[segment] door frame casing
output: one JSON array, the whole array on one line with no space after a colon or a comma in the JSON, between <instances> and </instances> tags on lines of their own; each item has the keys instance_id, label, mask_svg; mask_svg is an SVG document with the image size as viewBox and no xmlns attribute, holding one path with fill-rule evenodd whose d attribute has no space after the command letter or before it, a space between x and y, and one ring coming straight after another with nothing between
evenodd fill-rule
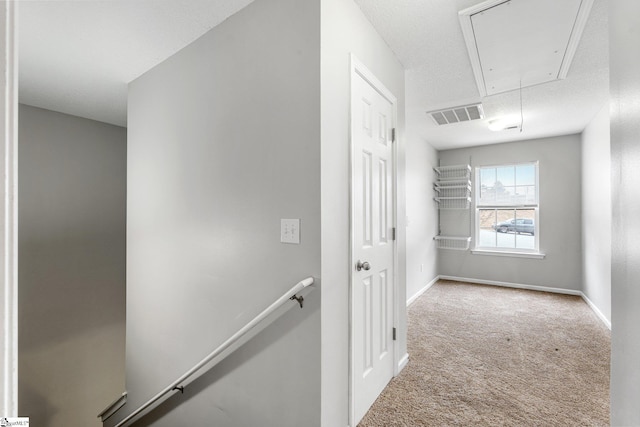
<instances>
[{"instance_id":1,"label":"door frame casing","mask_svg":"<svg viewBox=\"0 0 640 427\"><path fill-rule=\"evenodd\" d=\"M1 171L4 178L2 188L2 204L0 232L1 239L0 251L2 260L0 267L0 285L2 296L0 304L0 320L2 324L2 337L3 347L0 359L2 382L0 393L0 415L9 417L18 416L18 275L18 107L18 35L17 26L18 18L18 1L3 1L0 7L0 20L4 27L0 35L0 65L3 69L0 91L2 117L0 125L0 133L2 141Z\"/></svg>"},{"instance_id":2,"label":"door frame casing","mask_svg":"<svg viewBox=\"0 0 640 427\"><path fill-rule=\"evenodd\" d=\"M398 156L398 145L397 118L398 104L397 99L393 94L352 52L350 58L350 92L349 143L350 147L349 176L349 233L350 237L349 254L349 379L349 415L349 426L355 427L355 410L354 405L355 401L354 342L354 289L353 285L354 273L354 225L355 221L354 214L354 163L355 159L354 146L354 116L353 112L354 82L355 78L362 78L375 90L388 101L390 102L392 107L391 128L395 130L395 141L392 141L392 175L393 197L392 226L396 230L393 242L393 299L392 303L393 311L392 317L396 330L396 336L400 336L399 325L400 302L398 280L398 234L397 230L398 174L397 160ZM399 342L396 338L393 342L392 350L393 372L394 378L400 371L400 347Z\"/></svg>"}]
</instances>

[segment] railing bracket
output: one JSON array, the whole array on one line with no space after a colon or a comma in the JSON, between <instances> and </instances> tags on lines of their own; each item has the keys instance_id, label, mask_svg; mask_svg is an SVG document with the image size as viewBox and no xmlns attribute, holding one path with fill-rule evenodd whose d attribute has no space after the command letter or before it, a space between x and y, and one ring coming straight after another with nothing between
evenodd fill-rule
<instances>
[{"instance_id":1,"label":"railing bracket","mask_svg":"<svg viewBox=\"0 0 640 427\"><path fill-rule=\"evenodd\" d=\"M302 307L303 309L303 304L304 300L303 296L292 295L294 296L290 297L290 300L296 300L299 304L301 309Z\"/></svg>"},{"instance_id":2,"label":"railing bracket","mask_svg":"<svg viewBox=\"0 0 640 427\"><path fill-rule=\"evenodd\" d=\"M172 390L179 390L181 393L182 395L184 392L184 386L176 386L175 388L174 386Z\"/></svg>"}]
</instances>

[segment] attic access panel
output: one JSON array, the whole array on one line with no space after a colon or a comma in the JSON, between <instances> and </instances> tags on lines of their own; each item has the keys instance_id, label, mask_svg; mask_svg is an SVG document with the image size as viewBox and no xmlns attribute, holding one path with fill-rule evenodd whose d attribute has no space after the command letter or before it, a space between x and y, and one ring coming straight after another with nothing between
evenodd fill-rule
<instances>
[{"instance_id":1,"label":"attic access panel","mask_svg":"<svg viewBox=\"0 0 640 427\"><path fill-rule=\"evenodd\" d=\"M490 0L459 12L459 17L480 94L486 96L565 78L576 50L590 10L594 0Z\"/></svg>"}]
</instances>

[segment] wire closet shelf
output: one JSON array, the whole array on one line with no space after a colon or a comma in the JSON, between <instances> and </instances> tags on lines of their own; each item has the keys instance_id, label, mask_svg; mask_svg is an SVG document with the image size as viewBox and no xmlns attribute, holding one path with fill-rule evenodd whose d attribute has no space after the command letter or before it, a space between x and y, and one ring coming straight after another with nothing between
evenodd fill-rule
<instances>
[{"instance_id":1,"label":"wire closet shelf","mask_svg":"<svg viewBox=\"0 0 640 427\"><path fill-rule=\"evenodd\" d=\"M465 251L469 249L471 240L471 237L459 237L441 236L437 236L433 238L436 241L438 249L444 249Z\"/></svg>"},{"instance_id":2,"label":"wire closet shelf","mask_svg":"<svg viewBox=\"0 0 640 427\"><path fill-rule=\"evenodd\" d=\"M454 166L445 166L434 168L439 177L433 187L437 194L434 199L439 205L439 209L460 209L464 210L469 209L471 202L471 167L468 165L456 165Z\"/></svg>"},{"instance_id":3,"label":"wire closet shelf","mask_svg":"<svg viewBox=\"0 0 640 427\"><path fill-rule=\"evenodd\" d=\"M435 239L438 249L444 249L464 251L468 250L470 246L471 237L467 236L462 237L442 235L440 228L440 211L445 210L469 210L472 202L471 193L472 188L471 179L472 168L469 163L464 165L441 166L434 168L437 175L437 179L433 186L437 196L433 198L438 204L439 216L438 214L439 232Z\"/></svg>"}]
</instances>

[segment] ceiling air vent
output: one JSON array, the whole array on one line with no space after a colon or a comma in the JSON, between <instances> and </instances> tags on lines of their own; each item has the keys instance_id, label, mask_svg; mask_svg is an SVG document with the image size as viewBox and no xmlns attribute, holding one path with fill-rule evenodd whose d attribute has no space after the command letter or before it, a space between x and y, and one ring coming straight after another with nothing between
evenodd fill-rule
<instances>
[{"instance_id":1,"label":"ceiling air vent","mask_svg":"<svg viewBox=\"0 0 640 427\"><path fill-rule=\"evenodd\" d=\"M475 104L471 105L457 107L441 110L427 112L438 125L443 125L473 120L484 119L484 114L482 104Z\"/></svg>"}]
</instances>

